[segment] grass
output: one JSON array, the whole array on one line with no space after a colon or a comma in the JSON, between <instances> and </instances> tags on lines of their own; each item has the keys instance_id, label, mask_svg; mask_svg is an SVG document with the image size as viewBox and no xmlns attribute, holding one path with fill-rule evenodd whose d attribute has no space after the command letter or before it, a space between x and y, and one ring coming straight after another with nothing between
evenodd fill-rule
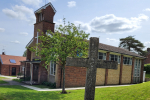
<instances>
[{"instance_id":1,"label":"grass","mask_svg":"<svg viewBox=\"0 0 150 100\"><path fill-rule=\"evenodd\" d=\"M13 81L20 82L25 81L22 79L12 79Z\"/></svg>"},{"instance_id":2,"label":"grass","mask_svg":"<svg viewBox=\"0 0 150 100\"><path fill-rule=\"evenodd\" d=\"M9 82L6 82L0 79L0 84L5 84Z\"/></svg>"},{"instance_id":3,"label":"grass","mask_svg":"<svg viewBox=\"0 0 150 100\"><path fill-rule=\"evenodd\" d=\"M150 78L150 74L146 74L146 78Z\"/></svg>"},{"instance_id":4,"label":"grass","mask_svg":"<svg viewBox=\"0 0 150 100\"><path fill-rule=\"evenodd\" d=\"M40 88L46 88L53 89L51 87L43 85L32 85L32 86Z\"/></svg>"},{"instance_id":5,"label":"grass","mask_svg":"<svg viewBox=\"0 0 150 100\"><path fill-rule=\"evenodd\" d=\"M0 83L0 84L4 84L9 83L2 80L1 79L8 79L4 77L0 77ZM1 99L0 98L0 100L1 100Z\"/></svg>"},{"instance_id":6,"label":"grass","mask_svg":"<svg viewBox=\"0 0 150 100\"><path fill-rule=\"evenodd\" d=\"M84 89L80 90L70 90L66 92L70 92L72 93L64 94L60 94L61 91L39 91L31 90L21 86L0 86L0 100L84 100ZM98 88L95 91L95 100L150 100L150 82L146 82L144 83L138 84L130 86L118 87Z\"/></svg>"},{"instance_id":7,"label":"grass","mask_svg":"<svg viewBox=\"0 0 150 100\"><path fill-rule=\"evenodd\" d=\"M9 79L5 77L1 77L0 75L0 79Z\"/></svg>"},{"instance_id":8,"label":"grass","mask_svg":"<svg viewBox=\"0 0 150 100\"><path fill-rule=\"evenodd\" d=\"M16 76L8 76L11 77L18 77Z\"/></svg>"}]
</instances>

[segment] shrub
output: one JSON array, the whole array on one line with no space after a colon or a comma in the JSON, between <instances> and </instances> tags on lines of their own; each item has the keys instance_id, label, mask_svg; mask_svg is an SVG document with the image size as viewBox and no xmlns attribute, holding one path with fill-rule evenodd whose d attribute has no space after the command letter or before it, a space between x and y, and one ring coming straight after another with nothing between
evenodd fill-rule
<instances>
[{"instance_id":1,"label":"shrub","mask_svg":"<svg viewBox=\"0 0 150 100\"><path fill-rule=\"evenodd\" d=\"M47 82L43 82L42 85L44 85L48 86L52 88L56 88L56 83Z\"/></svg>"},{"instance_id":2,"label":"shrub","mask_svg":"<svg viewBox=\"0 0 150 100\"><path fill-rule=\"evenodd\" d=\"M145 72L150 74L150 65L146 65L148 66L144 66L144 71L147 71Z\"/></svg>"}]
</instances>

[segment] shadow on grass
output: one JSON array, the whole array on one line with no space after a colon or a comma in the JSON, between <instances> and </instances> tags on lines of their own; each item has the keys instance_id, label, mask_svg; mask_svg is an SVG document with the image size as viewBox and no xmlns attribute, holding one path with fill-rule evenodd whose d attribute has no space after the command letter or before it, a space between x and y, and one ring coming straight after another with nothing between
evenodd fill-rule
<instances>
[{"instance_id":1,"label":"shadow on grass","mask_svg":"<svg viewBox=\"0 0 150 100\"><path fill-rule=\"evenodd\" d=\"M60 95L60 91L49 91L47 92L31 90L27 88L20 86L12 86L9 85L5 86L0 86L0 100L55 100L53 99L58 100L65 98L67 96L65 95Z\"/></svg>"}]
</instances>

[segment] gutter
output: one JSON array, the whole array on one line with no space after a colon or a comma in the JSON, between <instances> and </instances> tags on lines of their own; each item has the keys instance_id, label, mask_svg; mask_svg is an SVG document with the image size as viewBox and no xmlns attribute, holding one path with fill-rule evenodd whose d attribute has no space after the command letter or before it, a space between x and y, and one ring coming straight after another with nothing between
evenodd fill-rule
<instances>
[{"instance_id":1,"label":"gutter","mask_svg":"<svg viewBox=\"0 0 150 100\"><path fill-rule=\"evenodd\" d=\"M146 57L142 57L131 55L123 53L121 53L113 51L102 49L98 49L101 50L112 52L122 54L132 56L141 58L146 59Z\"/></svg>"}]
</instances>

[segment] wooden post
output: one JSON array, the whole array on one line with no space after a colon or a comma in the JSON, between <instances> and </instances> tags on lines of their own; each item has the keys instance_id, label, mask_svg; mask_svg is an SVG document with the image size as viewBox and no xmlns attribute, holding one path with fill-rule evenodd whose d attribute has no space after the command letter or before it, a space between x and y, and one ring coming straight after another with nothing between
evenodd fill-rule
<instances>
[{"instance_id":1,"label":"wooden post","mask_svg":"<svg viewBox=\"0 0 150 100\"><path fill-rule=\"evenodd\" d=\"M108 69L105 69L105 81L104 85L107 85L108 75ZM107 55L106 60L109 61L109 57L110 53L108 51L106 55L106 57Z\"/></svg>"},{"instance_id":2,"label":"wooden post","mask_svg":"<svg viewBox=\"0 0 150 100\"><path fill-rule=\"evenodd\" d=\"M135 58L133 56L132 61L132 66L131 79L131 84L133 84L133 80L134 68L134 62Z\"/></svg>"},{"instance_id":3,"label":"wooden post","mask_svg":"<svg viewBox=\"0 0 150 100\"><path fill-rule=\"evenodd\" d=\"M122 83L122 76L123 64L123 55L121 55L121 59L120 68L120 72L119 81L119 85L123 84Z\"/></svg>"}]
</instances>

